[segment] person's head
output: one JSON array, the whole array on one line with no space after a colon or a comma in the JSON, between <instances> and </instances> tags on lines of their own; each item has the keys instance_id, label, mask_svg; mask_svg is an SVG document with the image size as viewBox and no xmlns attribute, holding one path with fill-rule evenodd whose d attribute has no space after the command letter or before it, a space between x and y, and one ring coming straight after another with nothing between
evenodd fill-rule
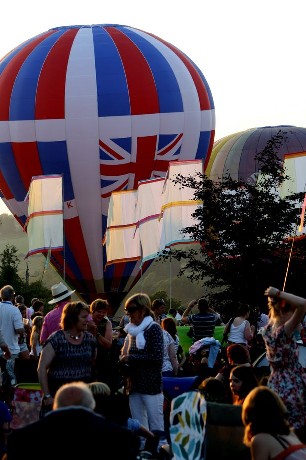
<instances>
[{"instance_id":1,"label":"person's head","mask_svg":"<svg viewBox=\"0 0 306 460\"><path fill-rule=\"evenodd\" d=\"M15 305L25 304L24 303L24 297L21 295L16 295L15 298Z\"/></svg>"},{"instance_id":2,"label":"person's head","mask_svg":"<svg viewBox=\"0 0 306 460\"><path fill-rule=\"evenodd\" d=\"M160 298L156 299L155 298L152 302L152 311L153 311L155 316L158 316L165 313L166 309L166 304L164 299Z\"/></svg>"},{"instance_id":3,"label":"person's head","mask_svg":"<svg viewBox=\"0 0 306 460\"><path fill-rule=\"evenodd\" d=\"M14 288L10 285L6 285L2 287L0 291L0 296L2 301L9 301L13 302L14 301L15 293Z\"/></svg>"},{"instance_id":4,"label":"person's head","mask_svg":"<svg viewBox=\"0 0 306 460\"><path fill-rule=\"evenodd\" d=\"M40 300L36 297L35 297L31 299L31 306L33 306L34 302L38 300Z\"/></svg>"},{"instance_id":5,"label":"person's head","mask_svg":"<svg viewBox=\"0 0 306 460\"><path fill-rule=\"evenodd\" d=\"M241 316L242 317L248 318L250 315L251 310L249 305L245 304L240 304L237 310L236 316L239 317Z\"/></svg>"},{"instance_id":6,"label":"person's head","mask_svg":"<svg viewBox=\"0 0 306 460\"><path fill-rule=\"evenodd\" d=\"M204 297L201 297L198 301L197 305L200 313L205 313L209 309L209 305L207 301Z\"/></svg>"},{"instance_id":7,"label":"person's head","mask_svg":"<svg viewBox=\"0 0 306 460\"><path fill-rule=\"evenodd\" d=\"M177 333L177 329L175 320L172 318L168 317L161 320L161 327L165 330L174 338L176 337Z\"/></svg>"},{"instance_id":8,"label":"person's head","mask_svg":"<svg viewBox=\"0 0 306 460\"><path fill-rule=\"evenodd\" d=\"M94 321L98 323L104 318L107 316L109 307L107 300L101 299L95 299L90 305L90 312L92 317Z\"/></svg>"},{"instance_id":9,"label":"person's head","mask_svg":"<svg viewBox=\"0 0 306 460\"><path fill-rule=\"evenodd\" d=\"M130 317L130 322L134 324L139 325L143 321L144 317L148 316L152 316L151 303L150 297L146 294L142 293L138 293L131 296L126 300L125 305L125 310L126 314Z\"/></svg>"},{"instance_id":10,"label":"person's head","mask_svg":"<svg viewBox=\"0 0 306 460\"><path fill-rule=\"evenodd\" d=\"M199 390L204 394L206 401L216 402L221 403L225 403L227 402L226 393L226 389L224 384L221 380L217 379L214 377L208 377L201 382L199 386Z\"/></svg>"},{"instance_id":11,"label":"person's head","mask_svg":"<svg viewBox=\"0 0 306 460\"><path fill-rule=\"evenodd\" d=\"M235 364L236 365L250 363L251 361L250 355L248 349L244 346L240 344L230 344L226 349L226 353L229 364L233 365Z\"/></svg>"},{"instance_id":12,"label":"person's head","mask_svg":"<svg viewBox=\"0 0 306 460\"><path fill-rule=\"evenodd\" d=\"M241 405L245 398L253 388L257 387L258 385L257 379L254 372L253 368L248 366L240 365L235 367L231 370L229 379L231 392L233 397L233 403Z\"/></svg>"},{"instance_id":13,"label":"person's head","mask_svg":"<svg viewBox=\"0 0 306 460\"><path fill-rule=\"evenodd\" d=\"M176 317L177 311L175 308L170 308L168 312L170 316L171 315L174 319Z\"/></svg>"},{"instance_id":14,"label":"person's head","mask_svg":"<svg viewBox=\"0 0 306 460\"><path fill-rule=\"evenodd\" d=\"M18 304L17 307L19 310L23 318L26 318L27 316L27 307L23 304Z\"/></svg>"},{"instance_id":15,"label":"person's head","mask_svg":"<svg viewBox=\"0 0 306 460\"><path fill-rule=\"evenodd\" d=\"M249 392L244 401L242 407L242 420L245 427L244 438L244 443L249 447L252 437L259 433L264 433L284 435L288 435L290 432L290 426L288 420L288 415L286 407L279 396L271 389L265 386L258 386Z\"/></svg>"},{"instance_id":16,"label":"person's head","mask_svg":"<svg viewBox=\"0 0 306 460\"><path fill-rule=\"evenodd\" d=\"M92 392L86 383L80 381L78 382L73 382L62 385L57 391L55 395L53 405L53 409L57 409L65 407L74 406L79 406L94 410L96 404Z\"/></svg>"},{"instance_id":17,"label":"person's head","mask_svg":"<svg viewBox=\"0 0 306 460\"><path fill-rule=\"evenodd\" d=\"M32 321L32 328L37 332L41 330L43 324L44 318L43 316L39 315L35 317L34 318Z\"/></svg>"},{"instance_id":18,"label":"person's head","mask_svg":"<svg viewBox=\"0 0 306 460\"><path fill-rule=\"evenodd\" d=\"M32 322L33 320L36 316L40 316L43 317L43 314L39 311L37 312L35 312L31 314L31 318Z\"/></svg>"},{"instance_id":19,"label":"person's head","mask_svg":"<svg viewBox=\"0 0 306 460\"><path fill-rule=\"evenodd\" d=\"M83 302L79 301L69 302L64 306L61 317L60 325L63 330L68 331L73 328L77 329L81 331L86 330L88 321L89 310L89 306Z\"/></svg>"},{"instance_id":20,"label":"person's head","mask_svg":"<svg viewBox=\"0 0 306 460\"><path fill-rule=\"evenodd\" d=\"M37 299L33 302L32 306L34 313L39 312L41 312L43 315L44 309L44 304L41 300Z\"/></svg>"},{"instance_id":21,"label":"person's head","mask_svg":"<svg viewBox=\"0 0 306 460\"><path fill-rule=\"evenodd\" d=\"M110 396L111 392L110 388L106 383L102 382L94 381L96 382L90 382L88 385L94 397L96 398L96 396Z\"/></svg>"},{"instance_id":22,"label":"person's head","mask_svg":"<svg viewBox=\"0 0 306 460\"><path fill-rule=\"evenodd\" d=\"M51 305L56 304L64 300L68 300L67 301L71 300L71 295L76 291L74 290L69 290L65 284L61 282L52 286L51 287L51 292L53 297L54 298L47 303Z\"/></svg>"},{"instance_id":23,"label":"person's head","mask_svg":"<svg viewBox=\"0 0 306 460\"><path fill-rule=\"evenodd\" d=\"M273 297L268 297L268 301L269 317L273 320L271 321L275 321L279 318L285 315L289 315L289 316L293 313L294 309L294 307L286 302L284 299L281 299Z\"/></svg>"}]
</instances>

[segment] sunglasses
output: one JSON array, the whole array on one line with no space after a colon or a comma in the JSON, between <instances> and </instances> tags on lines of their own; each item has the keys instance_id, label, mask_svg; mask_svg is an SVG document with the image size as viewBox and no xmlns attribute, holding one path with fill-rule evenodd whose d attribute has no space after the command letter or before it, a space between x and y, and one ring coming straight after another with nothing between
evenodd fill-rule
<instances>
[{"instance_id":1,"label":"sunglasses","mask_svg":"<svg viewBox=\"0 0 306 460\"><path fill-rule=\"evenodd\" d=\"M129 307L125 309L125 312L129 314L129 313L133 313L139 310L140 308L141 307L134 305L136 306L129 306Z\"/></svg>"}]
</instances>

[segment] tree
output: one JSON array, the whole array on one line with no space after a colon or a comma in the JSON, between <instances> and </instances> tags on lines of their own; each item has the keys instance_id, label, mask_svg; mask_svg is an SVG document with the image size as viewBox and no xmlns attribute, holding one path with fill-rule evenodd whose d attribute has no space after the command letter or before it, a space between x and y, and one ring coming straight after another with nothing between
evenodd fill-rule
<instances>
[{"instance_id":1,"label":"tree","mask_svg":"<svg viewBox=\"0 0 306 460\"><path fill-rule=\"evenodd\" d=\"M151 301L152 301L156 299L163 299L165 302L167 309L167 311L170 307L170 304L172 308L179 308L181 305L181 301L175 298L171 297L171 299L169 299L166 291L156 291L151 297Z\"/></svg>"},{"instance_id":2,"label":"tree","mask_svg":"<svg viewBox=\"0 0 306 460\"><path fill-rule=\"evenodd\" d=\"M5 248L0 255L0 288L7 284L12 285L16 293L20 294L24 297L26 305L29 305L32 298L36 297L40 298L44 302L50 298L50 290L43 286L41 281L37 281L33 283L28 283L27 279L24 283L18 274L18 268L20 261L17 255L17 248L13 245L6 244Z\"/></svg>"},{"instance_id":3,"label":"tree","mask_svg":"<svg viewBox=\"0 0 306 460\"><path fill-rule=\"evenodd\" d=\"M22 283L21 279L18 274L19 259L17 255L17 248L13 245L6 244L5 248L1 254L0 252L0 282L1 286L9 284L13 286L16 291Z\"/></svg>"},{"instance_id":4,"label":"tree","mask_svg":"<svg viewBox=\"0 0 306 460\"><path fill-rule=\"evenodd\" d=\"M279 131L256 157L259 172L256 181L233 180L229 174L225 179L213 182L204 174L197 177L188 177L178 176L175 181L181 186L194 188L194 199L202 201L203 205L194 212L196 223L192 226L186 228L182 231L200 243L199 249L171 249L171 256L186 263L179 274L184 274L192 281L202 281L204 286L209 289L207 296L210 303L225 313L237 308L238 302L245 302L255 307L264 301L263 292L268 285L275 285L282 289L292 243L292 236L295 232L300 212L299 204L304 194L300 193L282 197L279 193L280 186L286 181L290 180L286 173L284 164L279 158L277 153L285 138L286 132ZM295 270L301 270L306 274L306 263L302 248L305 244L301 243L295 247ZM169 257L169 253L163 252L161 256L164 260ZM290 283L294 285L294 280L291 276Z\"/></svg>"}]
</instances>

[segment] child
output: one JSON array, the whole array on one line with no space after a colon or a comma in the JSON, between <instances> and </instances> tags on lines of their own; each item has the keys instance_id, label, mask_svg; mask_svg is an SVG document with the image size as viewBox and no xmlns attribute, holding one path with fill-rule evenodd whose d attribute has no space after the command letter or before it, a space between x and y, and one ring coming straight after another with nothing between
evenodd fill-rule
<instances>
[{"instance_id":1,"label":"child","mask_svg":"<svg viewBox=\"0 0 306 460\"><path fill-rule=\"evenodd\" d=\"M32 328L30 339L30 345L31 349L30 352L30 356L33 358L38 358L42 348L42 346L40 342L40 335L44 319L44 317L42 316L37 316L33 319Z\"/></svg>"}]
</instances>

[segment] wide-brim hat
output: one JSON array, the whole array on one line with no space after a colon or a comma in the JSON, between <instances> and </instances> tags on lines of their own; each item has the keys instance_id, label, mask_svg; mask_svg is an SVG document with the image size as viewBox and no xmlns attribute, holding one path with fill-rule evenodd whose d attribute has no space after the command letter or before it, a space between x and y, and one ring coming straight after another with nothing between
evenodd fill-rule
<instances>
[{"instance_id":1,"label":"wide-brim hat","mask_svg":"<svg viewBox=\"0 0 306 460\"><path fill-rule=\"evenodd\" d=\"M75 291L75 290L70 291L61 281L60 283L56 284L51 287L51 292L53 297L54 298L47 303L49 304L53 304L57 303L66 298L71 296Z\"/></svg>"}]
</instances>

